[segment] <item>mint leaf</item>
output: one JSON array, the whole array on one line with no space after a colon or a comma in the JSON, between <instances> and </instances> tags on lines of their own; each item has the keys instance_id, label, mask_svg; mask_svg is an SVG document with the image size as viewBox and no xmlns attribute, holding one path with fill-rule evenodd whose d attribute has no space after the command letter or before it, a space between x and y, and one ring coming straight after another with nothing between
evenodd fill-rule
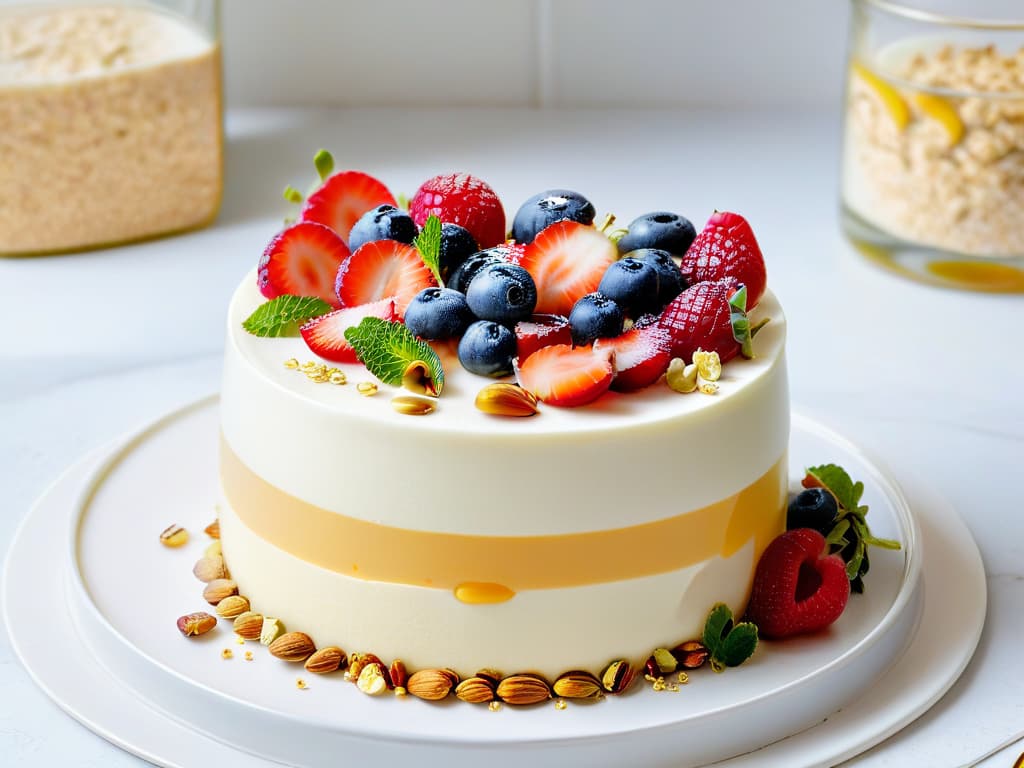
<instances>
[{"instance_id":1,"label":"mint leaf","mask_svg":"<svg viewBox=\"0 0 1024 768\"><path fill-rule=\"evenodd\" d=\"M334 168L334 159L330 152L324 149L319 149L314 157L314 165L321 181L325 181L331 174Z\"/></svg>"},{"instance_id":2,"label":"mint leaf","mask_svg":"<svg viewBox=\"0 0 1024 768\"><path fill-rule=\"evenodd\" d=\"M741 345L741 353L744 358L750 359L754 357L750 323L746 311L747 292L745 286L741 286L729 300L730 312L730 319L734 339Z\"/></svg>"},{"instance_id":3,"label":"mint leaf","mask_svg":"<svg viewBox=\"0 0 1024 768\"><path fill-rule=\"evenodd\" d=\"M440 396L444 383L444 374L441 362L434 350L425 342L418 340L404 324L366 316L358 325L345 329L344 336L354 348L358 357L371 373L387 384L398 386L402 384L403 375L410 364L419 360L425 364L431 378L431 389Z\"/></svg>"},{"instance_id":4,"label":"mint leaf","mask_svg":"<svg viewBox=\"0 0 1024 768\"><path fill-rule=\"evenodd\" d=\"M826 538L826 542L830 545L836 546L841 548L848 543L845 537L846 532L850 529L851 525L849 520L844 520L839 521L830 532Z\"/></svg>"},{"instance_id":5,"label":"mint leaf","mask_svg":"<svg viewBox=\"0 0 1024 768\"><path fill-rule=\"evenodd\" d=\"M302 297L290 295L281 295L259 306L242 324L244 329L251 334L262 337L298 336L299 326L308 320L331 312L333 307L318 297Z\"/></svg>"},{"instance_id":6,"label":"mint leaf","mask_svg":"<svg viewBox=\"0 0 1024 768\"><path fill-rule=\"evenodd\" d=\"M735 667L740 665L752 656L758 644L758 629L752 622L743 622L735 625L724 639L716 655L719 661L727 667Z\"/></svg>"},{"instance_id":7,"label":"mint leaf","mask_svg":"<svg viewBox=\"0 0 1024 768\"><path fill-rule=\"evenodd\" d=\"M702 641L713 657L717 655L723 641L723 637L731 627L733 620L731 609L725 603L717 603L711 610L706 621Z\"/></svg>"},{"instance_id":8,"label":"mint leaf","mask_svg":"<svg viewBox=\"0 0 1024 768\"><path fill-rule=\"evenodd\" d=\"M834 464L828 464L807 468L806 473L814 478L834 496L841 507L852 511L857 509L859 498L859 494L855 490L853 481L844 469Z\"/></svg>"},{"instance_id":9,"label":"mint leaf","mask_svg":"<svg viewBox=\"0 0 1024 768\"><path fill-rule=\"evenodd\" d=\"M421 230L412 243L418 251L424 263L430 269L439 285L443 285L440 274L440 263L439 265L442 226L439 217L432 214L425 221Z\"/></svg>"}]
</instances>

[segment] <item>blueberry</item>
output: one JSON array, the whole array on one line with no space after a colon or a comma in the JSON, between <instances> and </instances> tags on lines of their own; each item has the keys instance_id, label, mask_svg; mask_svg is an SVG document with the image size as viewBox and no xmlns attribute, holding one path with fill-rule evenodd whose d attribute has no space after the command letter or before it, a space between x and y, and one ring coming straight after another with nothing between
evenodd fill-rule
<instances>
[{"instance_id":1,"label":"blueberry","mask_svg":"<svg viewBox=\"0 0 1024 768\"><path fill-rule=\"evenodd\" d=\"M464 228L456 224L447 223L442 225L439 261L441 276L446 278L479 249L478 245L472 234Z\"/></svg>"},{"instance_id":2,"label":"blueberry","mask_svg":"<svg viewBox=\"0 0 1024 768\"><path fill-rule=\"evenodd\" d=\"M616 302L599 292L583 295L574 305L569 316L573 344L578 346L588 344L598 338L613 337L618 335L622 332L624 320L623 312Z\"/></svg>"},{"instance_id":3,"label":"blueberry","mask_svg":"<svg viewBox=\"0 0 1024 768\"><path fill-rule=\"evenodd\" d=\"M537 291L533 278L523 267L509 264L495 264L484 267L471 281L466 297L469 307L477 318L508 324L513 324L519 320L526 319L532 314L537 302Z\"/></svg>"},{"instance_id":4,"label":"blueberry","mask_svg":"<svg viewBox=\"0 0 1024 768\"><path fill-rule=\"evenodd\" d=\"M659 300L659 284L658 271L650 264L635 258L624 258L609 265L602 278L598 287L598 291L616 302L628 316L636 318L644 314L656 312L660 309Z\"/></svg>"},{"instance_id":5,"label":"blueberry","mask_svg":"<svg viewBox=\"0 0 1024 768\"><path fill-rule=\"evenodd\" d=\"M787 513L787 529L802 528L812 528L827 537L837 522L838 509L837 502L831 493L821 488L812 488L803 491L794 498L789 505Z\"/></svg>"},{"instance_id":6,"label":"blueberry","mask_svg":"<svg viewBox=\"0 0 1024 768\"><path fill-rule=\"evenodd\" d=\"M354 252L364 243L388 239L411 244L418 233L417 227L409 214L391 205L385 204L378 206L363 214L351 229L348 240L349 251Z\"/></svg>"},{"instance_id":7,"label":"blueberry","mask_svg":"<svg viewBox=\"0 0 1024 768\"><path fill-rule=\"evenodd\" d=\"M577 192L563 189L552 189L537 194L527 200L518 210L512 223L512 237L517 243L530 244L539 232L551 224L567 218L587 225L592 224L596 213L593 204Z\"/></svg>"},{"instance_id":8,"label":"blueberry","mask_svg":"<svg viewBox=\"0 0 1024 768\"><path fill-rule=\"evenodd\" d=\"M688 287L688 282L668 251L648 248L642 248L627 253L626 257L640 260L653 266L658 273L659 281L658 299L662 308Z\"/></svg>"},{"instance_id":9,"label":"blueberry","mask_svg":"<svg viewBox=\"0 0 1024 768\"><path fill-rule=\"evenodd\" d=\"M459 342L458 349L458 357L464 368L473 373L484 376L501 377L512 373L512 363L517 347L515 334L511 329L498 323L480 319L469 326Z\"/></svg>"},{"instance_id":10,"label":"blueberry","mask_svg":"<svg viewBox=\"0 0 1024 768\"><path fill-rule=\"evenodd\" d=\"M445 339L457 337L462 334L474 319L463 293L447 288L431 287L421 290L411 301L405 311L404 321L406 326L414 335L426 339Z\"/></svg>"},{"instance_id":11,"label":"blueberry","mask_svg":"<svg viewBox=\"0 0 1024 768\"><path fill-rule=\"evenodd\" d=\"M502 254L504 250L500 245L496 247L477 252L469 257L457 268L451 274L446 282L447 286L462 293L466 293L470 284L475 276L484 268L491 265L507 263Z\"/></svg>"},{"instance_id":12,"label":"blueberry","mask_svg":"<svg viewBox=\"0 0 1024 768\"><path fill-rule=\"evenodd\" d=\"M618 242L619 251L624 254L637 249L646 248L665 250L674 256L681 257L689 248L696 236L696 230L689 220L675 213L661 211L648 213L639 217L630 223L627 234Z\"/></svg>"}]
</instances>

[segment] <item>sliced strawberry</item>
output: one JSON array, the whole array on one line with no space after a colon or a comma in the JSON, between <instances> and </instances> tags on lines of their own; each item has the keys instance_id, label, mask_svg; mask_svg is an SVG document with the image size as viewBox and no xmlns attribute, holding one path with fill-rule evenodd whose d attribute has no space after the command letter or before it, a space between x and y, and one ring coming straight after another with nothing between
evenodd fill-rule
<instances>
[{"instance_id":1,"label":"sliced strawberry","mask_svg":"<svg viewBox=\"0 0 1024 768\"><path fill-rule=\"evenodd\" d=\"M364 317L374 317L392 321L397 319L394 299L389 297L372 303L339 309L309 321L300 328L301 335L312 352L325 360L346 363L357 363L358 359L354 349L344 337L344 331L348 328L359 324Z\"/></svg>"},{"instance_id":2,"label":"sliced strawberry","mask_svg":"<svg viewBox=\"0 0 1024 768\"><path fill-rule=\"evenodd\" d=\"M351 228L364 213L381 204L397 205L395 198L383 183L363 172L351 170L333 174L314 192L310 194L300 214L300 220L320 223L331 228L347 243Z\"/></svg>"},{"instance_id":3,"label":"sliced strawberry","mask_svg":"<svg viewBox=\"0 0 1024 768\"><path fill-rule=\"evenodd\" d=\"M423 261L415 247L392 240L368 242L356 250L337 270L335 288L342 307L353 307L377 301L383 298L394 297L396 314L401 318L410 301L420 290L437 285L435 278Z\"/></svg>"},{"instance_id":4,"label":"sliced strawberry","mask_svg":"<svg viewBox=\"0 0 1024 768\"><path fill-rule=\"evenodd\" d=\"M737 281L733 278L726 278L721 281L698 283L687 289L667 305L657 321L660 326L668 332L671 340L671 356L690 361L695 350L717 351L723 364L742 351L742 344L735 337L730 300L737 291Z\"/></svg>"},{"instance_id":5,"label":"sliced strawberry","mask_svg":"<svg viewBox=\"0 0 1024 768\"><path fill-rule=\"evenodd\" d=\"M417 191L410 203L410 214L417 225L422 226L430 215L437 215L442 222L460 225L472 234L480 249L487 249L505 241L505 213L500 200L492 188L484 181L467 173L455 173L435 176L423 183Z\"/></svg>"},{"instance_id":6,"label":"sliced strawberry","mask_svg":"<svg viewBox=\"0 0 1024 768\"><path fill-rule=\"evenodd\" d=\"M747 309L755 307L765 290L767 279L764 259L751 227L743 216L728 212L715 212L709 219L704 229L696 238L682 258L681 271L688 278L690 283L709 282L731 277L747 287Z\"/></svg>"},{"instance_id":7,"label":"sliced strawberry","mask_svg":"<svg viewBox=\"0 0 1024 768\"><path fill-rule=\"evenodd\" d=\"M647 386L655 382L666 371L671 360L672 341L669 332L657 322L645 325L638 325L614 338L602 338L595 341L594 350L613 349L616 374L610 388L620 391L633 391Z\"/></svg>"},{"instance_id":8,"label":"sliced strawberry","mask_svg":"<svg viewBox=\"0 0 1024 768\"><path fill-rule=\"evenodd\" d=\"M337 307L338 298L334 290L335 275L343 261L349 257L348 248L333 230L323 225L311 222L300 222L289 227L276 235L267 246L259 262L258 275L258 285L262 294L269 299L282 295L315 296Z\"/></svg>"},{"instance_id":9,"label":"sliced strawberry","mask_svg":"<svg viewBox=\"0 0 1024 768\"><path fill-rule=\"evenodd\" d=\"M539 233L531 244L527 246L518 263L534 277L538 292L537 313L546 313L568 315L579 298L596 290L607 268L617 257L617 247L603 234L593 227L570 220L562 220L550 225Z\"/></svg>"},{"instance_id":10,"label":"sliced strawberry","mask_svg":"<svg viewBox=\"0 0 1024 768\"><path fill-rule=\"evenodd\" d=\"M521 386L549 405L568 407L580 406L591 402L608 390L614 375L613 350L609 349L598 351L589 346L575 347L562 344L543 348L529 356L518 368L518 379Z\"/></svg>"},{"instance_id":11,"label":"sliced strawberry","mask_svg":"<svg viewBox=\"0 0 1024 768\"><path fill-rule=\"evenodd\" d=\"M528 319L517 323L514 330L517 338L517 357L521 364L534 352L544 347L560 344L571 345L572 341L571 328L567 318L561 315L541 314L535 314Z\"/></svg>"}]
</instances>

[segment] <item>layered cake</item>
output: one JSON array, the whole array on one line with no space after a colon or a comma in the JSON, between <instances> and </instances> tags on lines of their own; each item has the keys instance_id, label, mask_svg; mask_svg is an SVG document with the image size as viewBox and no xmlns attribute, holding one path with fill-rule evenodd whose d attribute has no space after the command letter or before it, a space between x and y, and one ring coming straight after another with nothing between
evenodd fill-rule
<instances>
[{"instance_id":1,"label":"layered cake","mask_svg":"<svg viewBox=\"0 0 1024 768\"><path fill-rule=\"evenodd\" d=\"M569 669L601 673L614 658L640 667L653 649L700 637L710 608L720 602L742 616L760 554L785 529L789 419L783 312L764 282L763 262L747 223L736 214L716 214L700 234L682 217L660 212L615 234L593 225L594 207L565 191L551 191L524 205L512 226L513 243L485 215L488 202L471 177L451 177L448 196L420 189L407 215L377 189L344 182L362 204L326 206L339 218L316 217L316 194L307 201L299 221L274 238L257 272L244 277L229 308L222 397L220 537L225 564L252 606L323 645L404 661L407 669L450 668L463 677L483 668L534 673L552 681ZM451 256L457 229L472 235L463 257ZM260 309L278 307L277 325L259 325ZM285 304L289 296L306 296L306 311ZM388 332L386 343L352 331ZM414 220L408 238L398 234L406 216ZM446 230L440 243L428 241L442 221ZM482 260L469 280L462 268Z\"/></svg>"}]
</instances>

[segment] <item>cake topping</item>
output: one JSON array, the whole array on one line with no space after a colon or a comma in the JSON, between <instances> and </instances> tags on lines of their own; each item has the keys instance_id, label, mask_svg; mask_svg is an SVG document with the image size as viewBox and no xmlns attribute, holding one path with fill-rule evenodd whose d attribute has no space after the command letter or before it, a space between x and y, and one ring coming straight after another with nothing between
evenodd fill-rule
<instances>
[{"instance_id":1,"label":"cake topping","mask_svg":"<svg viewBox=\"0 0 1024 768\"><path fill-rule=\"evenodd\" d=\"M389 240L369 242L362 246L336 268L335 290L341 306L353 307L393 297L398 317L403 316L406 308L416 294L426 288L438 285L435 277L414 246Z\"/></svg>"},{"instance_id":2,"label":"cake topping","mask_svg":"<svg viewBox=\"0 0 1024 768\"><path fill-rule=\"evenodd\" d=\"M532 416L538 413L537 398L530 392L516 385L503 382L496 382L485 387L477 394L475 402L476 407L485 413L497 416L522 417Z\"/></svg>"},{"instance_id":3,"label":"cake topping","mask_svg":"<svg viewBox=\"0 0 1024 768\"><path fill-rule=\"evenodd\" d=\"M640 249L652 249L665 252L671 256L682 257L690 247L696 236L694 225L686 218L676 213L664 211L656 211L639 216L631 222L623 236L618 241L619 253L630 254Z\"/></svg>"},{"instance_id":4,"label":"cake topping","mask_svg":"<svg viewBox=\"0 0 1024 768\"><path fill-rule=\"evenodd\" d=\"M172 548L180 547L187 543L189 538L188 531L182 527L176 524L172 524L163 530L160 534L160 542L165 546Z\"/></svg>"},{"instance_id":5,"label":"cake topping","mask_svg":"<svg viewBox=\"0 0 1024 768\"><path fill-rule=\"evenodd\" d=\"M334 287L334 280L340 266L349 256L349 249L334 230L321 224L309 221L303 221L284 229L271 240L264 252L259 264L258 284L263 295L270 300L282 295L305 296L315 296L335 307L339 306Z\"/></svg>"},{"instance_id":6,"label":"cake topping","mask_svg":"<svg viewBox=\"0 0 1024 768\"><path fill-rule=\"evenodd\" d=\"M397 317L394 298L389 297L377 301L340 309L318 316L301 326L300 332L310 350L323 359L334 362L349 363L358 363L358 358L355 350L345 336L346 330L357 325L366 317L372 317L393 322Z\"/></svg>"},{"instance_id":7,"label":"cake topping","mask_svg":"<svg viewBox=\"0 0 1024 768\"><path fill-rule=\"evenodd\" d=\"M747 621L735 624L731 609L722 602L714 606L707 619L703 634L703 644L710 654L711 668L720 673L724 668L738 666L752 656L758 644L758 630L760 625Z\"/></svg>"},{"instance_id":8,"label":"cake topping","mask_svg":"<svg viewBox=\"0 0 1024 768\"><path fill-rule=\"evenodd\" d=\"M681 270L693 283L714 282L730 278L747 287L748 295L747 307L751 309L756 306L764 292L767 281L765 264L760 248L749 224L744 217L735 213L716 211L709 219L705 227L682 257Z\"/></svg>"},{"instance_id":9,"label":"cake topping","mask_svg":"<svg viewBox=\"0 0 1024 768\"><path fill-rule=\"evenodd\" d=\"M625 392L636 390L648 386L658 380L666 371L671 359L671 339L667 331L657 323L653 321L645 325L638 324L615 338L604 338L596 340L593 345L594 350L614 349L614 360L615 376L611 384L612 389Z\"/></svg>"},{"instance_id":10,"label":"cake topping","mask_svg":"<svg viewBox=\"0 0 1024 768\"><path fill-rule=\"evenodd\" d=\"M177 626L180 632L186 637L193 637L202 635L213 629L217 623L217 619L213 616L205 612L197 612L181 616L177 621Z\"/></svg>"},{"instance_id":11,"label":"cake topping","mask_svg":"<svg viewBox=\"0 0 1024 768\"><path fill-rule=\"evenodd\" d=\"M344 171L328 177L318 189L309 195L300 215L300 221L319 223L332 229L346 243L353 226L366 212L382 204L396 206L396 201L386 186L372 176L358 171ZM327 153L320 152L316 158L325 163L331 156Z\"/></svg>"},{"instance_id":12,"label":"cake topping","mask_svg":"<svg viewBox=\"0 0 1024 768\"><path fill-rule=\"evenodd\" d=\"M411 364L418 363L424 366L424 386L440 395L444 385L444 372L438 355L427 343L417 339L404 324L367 316L358 325L347 329L344 335L368 370L386 384L400 386Z\"/></svg>"},{"instance_id":13,"label":"cake topping","mask_svg":"<svg viewBox=\"0 0 1024 768\"><path fill-rule=\"evenodd\" d=\"M596 213L595 208L591 202L580 193L564 189L553 189L536 194L523 203L515 215L512 226L511 235L514 240L525 245L531 243L539 232L555 222L566 219L589 225L593 223Z\"/></svg>"},{"instance_id":14,"label":"cake topping","mask_svg":"<svg viewBox=\"0 0 1024 768\"><path fill-rule=\"evenodd\" d=\"M521 364L518 373L519 383L539 399L551 405L562 406L579 406L593 401L609 389L614 375L614 349L596 349L590 346L574 347L566 345L556 345L541 349L533 354Z\"/></svg>"},{"instance_id":15,"label":"cake topping","mask_svg":"<svg viewBox=\"0 0 1024 768\"><path fill-rule=\"evenodd\" d=\"M423 226L431 214L437 216L442 222L456 224L466 229L473 237L481 248L489 248L505 241L506 230L504 209L496 193L485 181L464 172L434 176L423 183L410 202L409 211L417 225Z\"/></svg>"},{"instance_id":16,"label":"cake topping","mask_svg":"<svg viewBox=\"0 0 1024 768\"><path fill-rule=\"evenodd\" d=\"M298 334L300 326L307 321L330 313L332 309L331 304L315 296L281 295L259 306L243 323L243 328L251 334L262 337L277 337L294 336Z\"/></svg>"}]
</instances>

